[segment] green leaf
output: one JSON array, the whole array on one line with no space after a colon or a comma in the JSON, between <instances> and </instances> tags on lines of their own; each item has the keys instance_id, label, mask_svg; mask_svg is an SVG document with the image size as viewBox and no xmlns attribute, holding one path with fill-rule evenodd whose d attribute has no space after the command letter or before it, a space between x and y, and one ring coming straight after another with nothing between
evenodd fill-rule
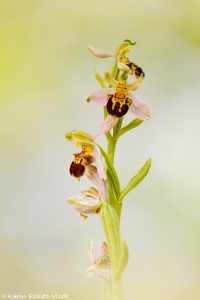
<instances>
[{"instance_id":1,"label":"green leaf","mask_svg":"<svg viewBox=\"0 0 200 300\"><path fill-rule=\"evenodd\" d=\"M136 127L143 123L143 120L142 120L138 118L135 119L127 125L122 128L121 129L118 135L118 137L119 137L128 131L131 130Z\"/></svg>"},{"instance_id":2,"label":"green leaf","mask_svg":"<svg viewBox=\"0 0 200 300\"><path fill-rule=\"evenodd\" d=\"M118 198L120 194L120 184L117 173L111 161L106 153L100 145L96 144L99 148L106 162L108 168L107 173L108 171L108 176L109 176L112 182L113 187L115 191L116 197Z\"/></svg>"},{"instance_id":3,"label":"green leaf","mask_svg":"<svg viewBox=\"0 0 200 300\"><path fill-rule=\"evenodd\" d=\"M121 244L121 253L119 265L116 273L116 277L120 279L120 278L126 267L128 263L129 254L128 251L128 247L124 239L123 241L122 239Z\"/></svg>"},{"instance_id":4,"label":"green leaf","mask_svg":"<svg viewBox=\"0 0 200 300\"><path fill-rule=\"evenodd\" d=\"M120 258L120 247L121 243L120 230L119 220L117 214L115 210L108 202L104 202L100 213L103 226L106 238L108 244L109 254L111 261L113 275L115 274L118 269Z\"/></svg>"},{"instance_id":5,"label":"green leaf","mask_svg":"<svg viewBox=\"0 0 200 300\"><path fill-rule=\"evenodd\" d=\"M151 166L151 159L148 159L146 162L136 175L132 178L128 184L122 191L120 197L120 201L122 201L125 196L141 182L145 177L149 171L149 170Z\"/></svg>"}]
</instances>

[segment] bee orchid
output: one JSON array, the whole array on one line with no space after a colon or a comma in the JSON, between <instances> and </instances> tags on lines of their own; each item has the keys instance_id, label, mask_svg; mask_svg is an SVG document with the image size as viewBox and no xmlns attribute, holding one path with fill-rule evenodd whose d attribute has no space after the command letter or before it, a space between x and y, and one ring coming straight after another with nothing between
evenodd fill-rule
<instances>
[{"instance_id":1,"label":"bee orchid","mask_svg":"<svg viewBox=\"0 0 200 300\"><path fill-rule=\"evenodd\" d=\"M105 73L105 80L110 84L111 88L101 90L91 94L86 101L89 103L96 104L106 106L107 111L108 115L104 122L100 128L99 131L95 137L97 138L104 134L115 126L119 120L121 118L130 110L134 115L140 119L145 120L149 119L151 116L151 110L149 105L138 97L133 91L137 89L140 85L143 79L144 78L140 76L136 81L131 84L129 84L124 81L118 81L113 78L109 73Z\"/></svg>"},{"instance_id":2,"label":"bee orchid","mask_svg":"<svg viewBox=\"0 0 200 300\"><path fill-rule=\"evenodd\" d=\"M106 168L105 163L101 155L99 148L95 145L95 141L93 137L86 133L81 131L75 130L65 135L67 139L78 147L80 146L81 148L81 152L75 153L74 154L74 159L71 164L70 167L70 174L78 179L84 175L88 166L92 165L96 166L98 173L100 178L105 179L106 179Z\"/></svg>"},{"instance_id":3,"label":"bee orchid","mask_svg":"<svg viewBox=\"0 0 200 300\"><path fill-rule=\"evenodd\" d=\"M93 183L95 187L92 187L86 190L83 190L80 195L76 196L74 196L68 199L68 203L72 205L80 214L85 220L88 216L92 215L97 214L100 212L103 202L107 200L108 194L107 181L99 177L99 175L95 166L90 165L87 169L86 174L89 180Z\"/></svg>"},{"instance_id":4,"label":"bee orchid","mask_svg":"<svg viewBox=\"0 0 200 300\"><path fill-rule=\"evenodd\" d=\"M102 201L98 192L96 188L92 187L90 188L82 191L80 195L72 197L71 197L66 201L70 204L77 210L84 219L91 215L98 214L100 211L102 205Z\"/></svg>"},{"instance_id":5,"label":"bee orchid","mask_svg":"<svg viewBox=\"0 0 200 300\"><path fill-rule=\"evenodd\" d=\"M98 58L104 58L115 57L117 62L118 68L123 71L127 71L129 74L137 76L135 77L137 78L142 77L146 76L145 75L143 71L139 66L134 63L130 61L126 55L129 51L130 53L130 46L132 46L136 44L136 42L132 42L129 40L124 40L117 48L114 54L107 53L97 49L91 46L88 46L88 49L92 55Z\"/></svg>"},{"instance_id":6,"label":"bee orchid","mask_svg":"<svg viewBox=\"0 0 200 300\"><path fill-rule=\"evenodd\" d=\"M86 273L88 277L100 277L105 279L108 280L111 278L111 263L106 242L103 242L100 249L100 253L99 257L95 258L93 252L93 243L94 242L90 241L89 252L88 251L89 258L91 265L87 270Z\"/></svg>"}]
</instances>

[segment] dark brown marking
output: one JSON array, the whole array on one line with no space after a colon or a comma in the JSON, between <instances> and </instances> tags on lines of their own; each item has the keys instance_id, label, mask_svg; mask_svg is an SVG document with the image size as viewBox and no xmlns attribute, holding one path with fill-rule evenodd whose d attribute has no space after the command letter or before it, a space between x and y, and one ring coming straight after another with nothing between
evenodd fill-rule
<instances>
[{"instance_id":1,"label":"dark brown marking","mask_svg":"<svg viewBox=\"0 0 200 300\"><path fill-rule=\"evenodd\" d=\"M121 101L119 101L115 98L113 97L109 99L107 103L107 111L110 115L115 116L119 118L123 117L128 111L129 107L129 105L127 105L126 99L123 104L122 106L120 102Z\"/></svg>"},{"instance_id":2,"label":"dark brown marking","mask_svg":"<svg viewBox=\"0 0 200 300\"><path fill-rule=\"evenodd\" d=\"M70 169L70 171L69 169L71 175L77 178L78 178L84 175L85 171L85 166L80 163L75 163L74 160L71 164Z\"/></svg>"}]
</instances>

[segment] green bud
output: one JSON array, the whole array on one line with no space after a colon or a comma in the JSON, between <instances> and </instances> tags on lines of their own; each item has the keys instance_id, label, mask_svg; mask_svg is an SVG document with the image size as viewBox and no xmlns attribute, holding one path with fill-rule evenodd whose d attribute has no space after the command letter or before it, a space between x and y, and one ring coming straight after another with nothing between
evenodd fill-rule
<instances>
[{"instance_id":1,"label":"green bud","mask_svg":"<svg viewBox=\"0 0 200 300\"><path fill-rule=\"evenodd\" d=\"M73 130L73 131L65 135L67 136L65 136L70 142L79 143L83 143L94 144L94 140L92 136L82 131L77 130Z\"/></svg>"}]
</instances>

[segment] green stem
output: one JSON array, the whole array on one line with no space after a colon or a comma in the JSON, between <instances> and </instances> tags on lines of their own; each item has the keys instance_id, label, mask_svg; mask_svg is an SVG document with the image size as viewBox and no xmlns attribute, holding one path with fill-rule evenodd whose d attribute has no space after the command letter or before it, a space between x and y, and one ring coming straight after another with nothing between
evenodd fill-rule
<instances>
[{"instance_id":1,"label":"green stem","mask_svg":"<svg viewBox=\"0 0 200 300\"><path fill-rule=\"evenodd\" d=\"M121 285L120 281L113 281L112 284L112 288L113 300L120 300L122 299L121 290Z\"/></svg>"},{"instance_id":2,"label":"green stem","mask_svg":"<svg viewBox=\"0 0 200 300\"><path fill-rule=\"evenodd\" d=\"M105 300L111 300L112 298L112 282L111 281L107 281L105 284L104 291Z\"/></svg>"},{"instance_id":3,"label":"green stem","mask_svg":"<svg viewBox=\"0 0 200 300\"><path fill-rule=\"evenodd\" d=\"M121 247L119 247L118 261L114 260L114 262L111 257L111 264L113 265L112 270L112 279L111 283L112 287L112 298L109 300L121 300L121 275L119 278L115 278L116 270L118 267L121 255ZM117 202L116 200L112 199L110 202L111 206L114 210L116 212L118 227L119 225L119 231L117 235L117 240L114 241L112 238L110 241L110 247L111 249L115 249L119 243L121 246L120 229L120 220L121 210L122 204ZM115 151L117 142L117 139L111 138L108 141L107 154L110 159L111 163L114 164ZM112 220L108 221L109 220L106 221L107 225L107 236L109 231L111 236L114 234L112 226L110 222ZM121 127L121 123L120 121L120 126L118 126L119 129L115 131L118 132ZM112 189L112 186L109 186L109 189ZM114 226L115 228L116 224L113 224ZM108 240L108 235L107 237L107 242Z\"/></svg>"},{"instance_id":4,"label":"green stem","mask_svg":"<svg viewBox=\"0 0 200 300\"><path fill-rule=\"evenodd\" d=\"M119 133L123 122L123 118L120 118L117 124L116 125L113 129L113 138L118 139Z\"/></svg>"},{"instance_id":5,"label":"green stem","mask_svg":"<svg viewBox=\"0 0 200 300\"><path fill-rule=\"evenodd\" d=\"M108 300L121 300L121 274L118 274L118 272L121 260L121 247L120 224L120 217L121 213L122 203L119 203L118 199L114 198L112 193L113 188L112 181L108 179L108 183L109 197L113 198L109 200L109 204L105 204L102 210L101 217L104 230L106 238L108 245L111 262L111 269L112 273L111 282L107 285L106 290L106 300L111 296L110 292L112 293L112 297ZM124 118L121 118L113 129L113 137L110 132L106 134L108 143L107 148L107 156L113 166L117 141L122 124ZM118 67L117 59L113 66L111 74L114 79L118 79L120 74ZM107 111L104 107L104 119L107 115ZM115 186L119 180L117 176L117 182L113 185ZM119 187L120 190L120 184Z\"/></svg>"},{"instance_id":6,"label":"green stem","mask_svg":"<svg viewBox=\"0 0 200 300\"><path fill-rule=\"evenodd\" d=\"M108 143L107 152L108 156L113 164L114 164L114 159L115 151L117 140L116 140L112 138L113 139L109 139Z\"/></svg>"},{"instance_id":7,"label":"green stem","mask_svg":"<svg viewBox=\"0 0 200 300\"><path fill-rule=\"evenodd\" d=\"M107 202L105 202L101 210L101 217L102 223L106 238L108 246L110 259L111 261L111 266L112 276L111 275L112 298L109 300L121 300L120 282L121 274L118 272L121 261L121 243L120 228L119 219L115 209L112 205Z\"/></svg>"}]
</instances>

